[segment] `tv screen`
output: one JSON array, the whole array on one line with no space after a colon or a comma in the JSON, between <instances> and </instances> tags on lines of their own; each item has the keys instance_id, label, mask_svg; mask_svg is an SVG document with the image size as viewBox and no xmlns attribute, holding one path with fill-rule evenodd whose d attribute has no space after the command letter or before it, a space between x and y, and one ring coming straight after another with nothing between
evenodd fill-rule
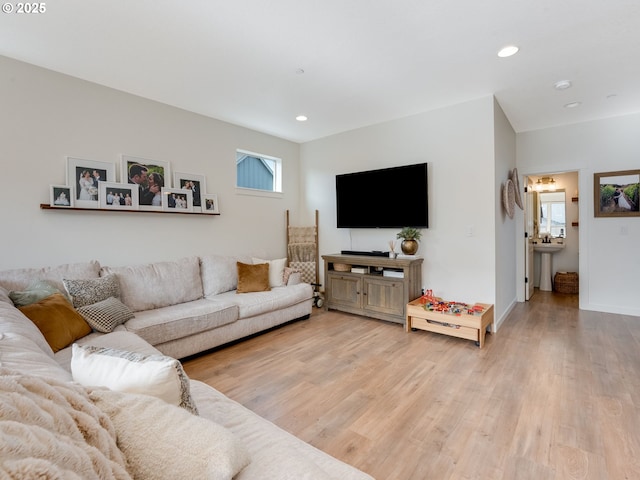
<instances>
[{"instance_id":1,"label":"tv screen","mask_svg":"<svg viewBox=\"0 0 640 480\"><path fill-rule=\"evenodd\" d=\"M336 177L337 228L400 228L405 227L428 228L428 204L427 163L337 175Z\"/></svg>"}]
</instances>

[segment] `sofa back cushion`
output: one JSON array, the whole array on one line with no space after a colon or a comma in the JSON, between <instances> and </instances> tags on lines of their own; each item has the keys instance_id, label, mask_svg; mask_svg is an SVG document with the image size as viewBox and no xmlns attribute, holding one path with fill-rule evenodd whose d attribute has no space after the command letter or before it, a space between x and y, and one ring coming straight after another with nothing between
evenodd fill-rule
<instances>
[{"instance_id":1,"label":"sofa back cushion","mask_svg":"<svg viewBox=\"0 0 640 480\"><path fill-rule=\"evenodd\" d=\"M103 267L100 273L101 277L115 273L119 282L121 295L120 300L134 312L154 309L191 301L203 298L203 289L200 274L200 265L198 257L187 257L174 261L167 261L135 266L113 267Z\"/></svg>"},{"instance_id":2,"label":"sofa back cushion","mask_svg":"<svg viewBox=\"0 0 640 480\"><path fill-rule=\"evenodd\" d=\"M238 279L237 262L241 262L247 264L251 264L252 260L250 256L225 256L212 254L200 258L202 281L205 298L209 298L218 294L234 290L238 287Z\"/></svg>"},{"instance_id":3,"label":"sofa back cushion","mask_svg":"<svg viewBox=\"0 0 640 480\"><path fill-rule=\"evenodd\" d=\"M0 334L7 333L17 334L34 342L42 351L46 355L51 358L54 358L54 354L42 333L35 324L13 305L8 296L6 289L0 288Z\"/></svg>"},{"instance_id":4,"label":"sofa back cushion","mask_svg":"<svg viewBox=\"0 0 640 480\"><path fill-rule=\"evenodd\" d=\"M27 289L35 280L43 280L47 281L60 291L64 292L63 278L72 279L90 279L99 277L100 265L98 261L90 261L80 263L66 264L50 267L17 269L0 271L0 286L10 291L14 290L18 291Z\"/></svg>"}]
</instances>

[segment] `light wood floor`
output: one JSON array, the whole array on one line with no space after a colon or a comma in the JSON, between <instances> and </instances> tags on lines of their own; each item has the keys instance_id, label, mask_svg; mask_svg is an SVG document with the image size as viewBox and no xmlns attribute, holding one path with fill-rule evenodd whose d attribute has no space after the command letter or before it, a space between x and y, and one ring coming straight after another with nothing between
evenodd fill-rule
<instances>
[{"instance_id":1,"label":"light wood floor","mask_svg":"<svg viewBox=\"0 0 640 480\"><path fill-rule=\"evenodd\" d=\"M530 302L518 304L496 335L488 335L483 350L471 342L422 331L407 333L398 325L332 311L314 310L312 317L184 362L188 375L207 383L286 430L322 450L369 473L379 480L470 479L511 480L640 479L640 318L577 310L577 297L537 291Z\"/></svg>"}]
</instances>

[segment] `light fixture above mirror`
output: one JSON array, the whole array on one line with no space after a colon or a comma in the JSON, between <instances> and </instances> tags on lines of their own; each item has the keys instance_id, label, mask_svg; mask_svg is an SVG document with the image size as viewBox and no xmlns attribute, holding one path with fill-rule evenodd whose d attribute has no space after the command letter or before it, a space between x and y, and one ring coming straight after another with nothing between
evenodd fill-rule
<instances>
[{"instance_id":1,"label":"light fixture above mirror","mask_svg":"<svg viewBox=\"0 0 640 480\"><path fill-rule=\"evenodd\" d=\"M556 183L553 177L545 177L538 178L538 179L535 185L535 189L539 192L544 191L556 191Z\"/></svg>"}]
</instances>

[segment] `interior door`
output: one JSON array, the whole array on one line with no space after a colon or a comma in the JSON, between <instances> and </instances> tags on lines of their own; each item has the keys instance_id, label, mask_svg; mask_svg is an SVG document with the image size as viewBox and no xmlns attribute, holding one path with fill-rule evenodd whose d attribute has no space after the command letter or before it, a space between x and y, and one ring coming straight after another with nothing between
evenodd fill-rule
<instances>
[{"instance_id":1,"label":"interior door","mask_svg":"<svg viewBox=\"0 0 640 480\"><path fill-rule=\"evenodd\" d=\"M534 255L533 246L530 240L534 235L534 218L536 211L536 204L535 191L531 188L527 188L525 195L525 229L526 235L524 236L525 262L525 275L526 279L525 288L525 300L529 300L534 293L534 270L533 265Z\"/></svg>"}]
</instances>

